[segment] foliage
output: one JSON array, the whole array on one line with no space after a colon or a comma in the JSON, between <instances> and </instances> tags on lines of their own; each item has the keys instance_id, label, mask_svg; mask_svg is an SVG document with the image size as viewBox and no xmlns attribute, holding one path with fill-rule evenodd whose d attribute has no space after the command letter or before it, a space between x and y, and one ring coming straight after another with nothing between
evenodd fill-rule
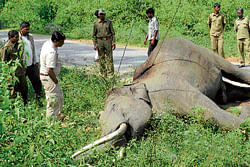
<instances>
[{"instance_id":1,"label":"foliage","mask_svg":"<svg viewBox=\"0 0 250 167\"><path fill-rule=\"evenodd\" d=\"M111 88L113 84L108 80L102 78L95 73L91 73L85 68L63 68L60 77L60 83L63 89L65 101L64 102L63 113L70 117L62 123L55 120L45 120L46 109L37 107L33 91L29 88L30 103L24 107L20 98L10 102L8 99L8 93L7 89L0 89L0 97L5 97L7 106L0 100L1 127L0 142L0 166L78 166L86 163L98 166L245 166L249 165L249 140L247 140L247 134L242 133L239 129L230 131L225 131L213 125L209 125L201 121L201 116L180 118L171 114L168 114L161 118L153 118L150 122L151 128L146 131L145 136L138 140L133 140L128 143L126 157L121 160L117 160L118 151L112 149L105 152L96 152L87 157L83 160L73 161L70 157L73 153L81 147L97 139L100 135L100 126L98 122L99 112L103 109L107 90ZM8 83L4 80L10 69L1 66L0 71L1 87L6 87ZM200 106L193 109L195 113L202 112ZM167 111L175 109L170 107ZM44 106L46 103L44 98Z\"/></svg>"},{"instance_id":2,"label":"foliage","mask_svg":"<svg viewBox=\"0 0 250 167\"><path fill-rule=\"evenodd\" d=\"M33 31L41 33L50 32L50 30L47 30L49 25L55 25L67 34L68 37L75 38L91 39L93 22L97 19L94 15L95 10L102 8L106 10L107 14L107 18L111 19L114 25L116 32L117 41L120 43L125 43L127 39L134 19L136 19L132 35L129 44L142 46L143 40L147 31L147 19L145 14L145 10L150 7L154 7L156 12L155 14L160 22L160 37L162 40L166 33L170 36L175 36L187 38L202 46L209 47L210 43L207 21L209 13L213 12L213 5L214 1L210 0L206 1L200 0L180 0L181 4L175 17L172 25L170 26L172 19L178 5L179 1L175 0L142 0L140 9L138 11L139 0L131 0L127 1L119 0L46 0L42 1L38 0L8 0L0 14L0 22L8 27L18 28L19 23L25 20L31 22ZM221 11L226 17L227 22L225 36L225 50L227 55L233 56L237 53L235 33L233 30L233 26L236 15L236 8L241 7L245 9L245 16L249 15L247 10L250 5L250 1L240 0L236 1L232 0L220 0L216 2L221 3Z\"/></svg>"}]
</instances>

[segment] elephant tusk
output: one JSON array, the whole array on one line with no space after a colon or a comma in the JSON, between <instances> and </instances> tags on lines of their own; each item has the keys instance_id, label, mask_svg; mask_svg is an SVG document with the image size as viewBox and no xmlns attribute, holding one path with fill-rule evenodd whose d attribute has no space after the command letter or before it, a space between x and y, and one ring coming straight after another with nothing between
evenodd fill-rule
<instances>
[{"instance_id":1,"label":"elephant tusk","mask_svg":"<svg viewBox=\"0 0 250 167\"><path fill-rule=\"evenodd\" d=\"M71 158L74 158L79 155L94 147L109 141L124 134L126 132L127 128L127 127L126 123L121 123L118 129L115 131L95 141L95 142L88 145L84 147L72 155Z\"/></svg>"}]
</instances>

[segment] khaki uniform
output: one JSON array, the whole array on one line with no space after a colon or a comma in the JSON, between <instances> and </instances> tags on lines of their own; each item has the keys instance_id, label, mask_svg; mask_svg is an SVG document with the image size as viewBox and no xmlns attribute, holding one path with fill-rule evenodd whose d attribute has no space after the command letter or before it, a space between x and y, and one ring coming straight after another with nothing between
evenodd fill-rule
<instances>
[{"instance_id":1,"label":"khaki uniform","mask_svg":"<svg viewBox=\"0 0 250 167\"><path fill-rule=\"evenodd\" d=\"M16 96L16 92L20 92L25 104L27 103L28 97L28 88L25 76L25 68L23 55L24 49L23 41L19 40L18 43L14 44L9 41L4 45L0 52L1 58L3 62L11 62L10 65L10 66L14 66L15 65L14 61L17 60L19 64L17 68L16 67L15 75L18 79L18 81L16 81L15 85L9 85L11 96L13 98L17 97Z\"/></svg>"},{"instance_id":2,"label":"khaki uniform","mask_svg":"<svg viewBox=\"0 0 250 167\"><path fill-rule=\"evenodd\" d=\"M100 71L102 75L106 76L109 74L113 75L114 73L113 55L112 44L116 43L115 42L115 34L111 21L110 21L106 19L104 21L100 20L94 22L93 33L93 41L94 45L98 47L98 52L100 67Z\"/></svg>"},{"instance_id":3,"label":"khaki uniform","mask_svg":"<svg viewBox=\"0 0 250 167\"><path fill-rule=\"evenodd\" d=\"M48 118L52 116L59 116L62 110L64 97L63 94L63 92L61 88L59 83L57 84L54 83L52 79L48 76L40 76L42 84L43 84L46 96L47 105L46 114L46 118Z\"/></svg>"},{"instance_id":4,"label":"khaki uniform","mask_svg":"<svg viewBox=\"0 0 250 167\"><path fill-rule=\"evenodd\" d=\"M250 23L248 18L247 17L243 17L242 19L239 18L235 20L234 28L237 33L237 45L239 54L242 59L241 62L241 64L245 65L244 49L246 52L246 58L248 59L248 63L250 63L250 48L249 39Z\"/></svg>"},{"instance_id":5,"label":"khaki uniform","mask_svg":"<svg viewBox=\"0 0 250 167\"><path fill-rule=\"evenodd\" d=\"M58 75L60 74L61 65L58 60L58 56L57 49L54 45L52 41L48 41L43 44L41 51L40 60L41 67L40 68L40 75L41 81L45 91L47 104L46 114L46 118L48 118L52 116L57 116L57 119L60 115L62 110L64 97L63 96L63 92L61 88L59 83L55 84L53 80L52 80L49 75L48 77L47 68L53 68L53 70L59 81Z\"/></svg>"},{"instance_id":6,"label":"khaki uniform","mask_svg":"<svg viewBox=\"0 0 250 167\"><path fill-rule=\"evenodd\" d=\"M224 53L223 47L224 39L223 33L225 24L226 24L225 19L223 14L220 14L216 15L215 13L211 13L208 18L208 22L210 30L210 34L212 50L216 53L225 58Z\"/></svg>"}]
</instances>

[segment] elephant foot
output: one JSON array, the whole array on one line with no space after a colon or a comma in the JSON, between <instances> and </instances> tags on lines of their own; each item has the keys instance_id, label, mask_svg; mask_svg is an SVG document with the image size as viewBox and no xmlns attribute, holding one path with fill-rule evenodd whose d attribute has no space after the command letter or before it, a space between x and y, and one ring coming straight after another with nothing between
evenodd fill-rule
<instances>
[{"instance_id":1,"label":"elephant foot","mask_svg":"<svg viewBox=\"0 0 250 167\"><path fill-rule=\"evenodd\" d=\"M250 117L250 105L246 105L242 107L242 109L241 113L239 117L241 119L244 121L246 121L244 120Z\"/></svg>"}]
</instances>

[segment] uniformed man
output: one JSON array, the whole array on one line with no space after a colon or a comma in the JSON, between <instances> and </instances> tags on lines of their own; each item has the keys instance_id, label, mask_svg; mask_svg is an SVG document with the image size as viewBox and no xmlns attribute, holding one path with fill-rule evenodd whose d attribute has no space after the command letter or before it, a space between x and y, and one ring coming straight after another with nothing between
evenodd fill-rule
<instances>
[{"instance_id":1,"label":"uniformed man","mask_svg":"<svg viewBox=\"0 0 250 167\"><path fill-rule=\"evenodd\" d=\"M9 86L12 99L16 97L16 92L20 92L24 102L24 104L27 104L28 98L28 88L25 76L25 68L23 55L24 49L23 41L19 40L19 35L17 31L13 30L12 30L8 32L8 37L9 39L5 45L1 49L1 50L0 54L3 62L10 62L9 66L13 66L17 65L17 67L15 71L15 75L18 79L15 83L15 85L11 85ZM17 61L17 63L14 62Z\"/></svg>"},{"instance_id":2,"label":"uniformed man","mask_svg":"<svg viewBox=\"0 0 250 167\"><path fill-rule=\"evenodd\" d=\"M64 99L62 90L59 84L59 80L58 76L60 72L61 65L58 60L58 47L62 47L64 43L65 37L63 33L59 31L56 31L52 33L52 35L51 40L48 41L44 43L41 50L40 59L40 76L42 84L43 84L46 96L47 104L46 118L48 119L52 116L56 116L58 121L59 120L63 120L65 117L65 115L61 113L63 104L63 99Z\"/></svg>"},{"instance_id":3,"label":"uniformed man","mask_svg":"<svg viewBox=\"0 0 250 167\"><path fill-rule=\"evenodd\" d=\"M30 25L29 22L22 22L20 25L20 39L23 40L24 44L24 53L26 62L26 74L31 82L36 94L36 98L39 99L42 95L42 85L40 80L39 69L39 57L35 52L35 48L33 36L29 33L30 29Z\"/></svg>"},{"instance_id":4,"label":"uniformed man","mask_svg":"<svg viewBox=\"0 0 250 167\"><path fill-rule=\"evenodd\" d=\"M148 28L148 32L144 40L144 45L146 45L147 40L149 40L148 57L149 57L151 53L157 45L158 44L159 36L159 25L157 19L154 15L154 9L152 8L148 8L146 12L147 16L150 20L149 21Z\"/></svg>"},{"instance_id":5,"label":"uniformed man","mask_svg":"<svg viewBox=\"0 0 250 167\"><path fill-rule=\"evenodd\" d=\"M211 44L212 48L213 51L218 54L224 58L225 58L224 54L223 45L224 39L223 33L226 22L223 14L219 13L220 9L220 4L216 3L214 5L214 13L211 13L208 18L208 23L210 31Z\"/></svg>"},{"instance_id":6,"label":"uniformed man","mask_svg":"<svg viewBox=\"0 0 250 167\"><path fill-rule=\"evenodd\" d=\"M115 34L111 21L107 19L105 19L105 11L102 9L101 8L98 12L98 16L99 20L95 22L94 21L93 33L93 37L94 49L97 50L98 50L99 61L100 65L100 71L103 76L107 77L109 73L110 76L113 76L114 72L113 55L113 51L116 47L115 40Z\"/></svg>"},{"instance_id":7,"label":"uniformed man","mask_svg":"<svg viewBox=\"0 0 250 167\"><path fill-rule=\"evenodd\" d=\"M241 66L245 66L245 63L244 50L246 50L246 58L248 59L248 63L250 63L250 47L249 41L250 27L250 23L248 17L243 17L243 10L242 8L238 8L237 11L238 19L235 20L234 28L237 33L237 42L238 50L239 54L242 59L240 63L241 63Z\"/></svg>"}]
</instances>

